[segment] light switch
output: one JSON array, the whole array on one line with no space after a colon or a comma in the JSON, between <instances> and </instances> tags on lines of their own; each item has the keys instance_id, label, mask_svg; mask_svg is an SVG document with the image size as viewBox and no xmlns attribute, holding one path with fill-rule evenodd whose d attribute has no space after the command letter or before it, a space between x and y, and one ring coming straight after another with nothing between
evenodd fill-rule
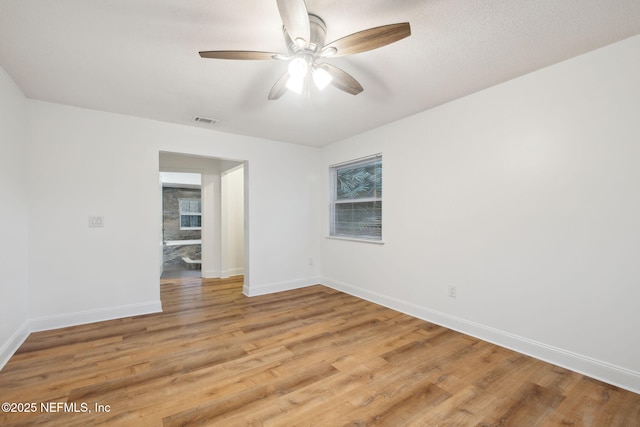
<instances>
[{"instance_id":1,"label":"light switch","mask_svg":"<svg viewBox=\"0 0 640 427\"><path fill-rule=\"evenodd\" d=\"M104 227L104 220L103 216L89 216L89 227L92 228L100 228Z\"/></svg>"}]
</instances>

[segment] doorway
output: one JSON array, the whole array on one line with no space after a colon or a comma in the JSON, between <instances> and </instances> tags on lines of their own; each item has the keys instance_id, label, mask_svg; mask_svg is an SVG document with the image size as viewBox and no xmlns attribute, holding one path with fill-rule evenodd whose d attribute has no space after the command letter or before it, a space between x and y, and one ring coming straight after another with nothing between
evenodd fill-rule
<instances>
[{"instance_id":1,"label":"doorway","mask_svg":"<svg viewBox=\"0 0 640 427\"><path fill-rule=\"evenodd\" d=\"M201 238L202 222L201 173L160 172L160 180L162 187L162 269L161 278L201 277Z\"/></svg>"},{"instance_id":2,"label":"doorway","mask_svg":"<svg viewBox=\"0 0 640 427\"><path fill-rule=\"evenodd\" d=\"M161 277L185 277L222 278L241 275L246 275L244 263L246 258L245 205L247 197L246 190L246 162L176 153L160 152L159 157L160 189L163 201L167 200L172 203L171 212L165 213L165 208L161 206L161 235L160 265ZM183 175L180 182L168 183L169 180L178 181L179 175Z\"/></svg>"}]
</instances>

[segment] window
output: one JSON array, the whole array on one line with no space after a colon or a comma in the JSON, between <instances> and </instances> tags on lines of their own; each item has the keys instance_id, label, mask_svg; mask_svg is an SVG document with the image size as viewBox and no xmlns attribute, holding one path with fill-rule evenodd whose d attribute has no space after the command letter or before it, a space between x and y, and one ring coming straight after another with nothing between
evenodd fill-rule
<instances>
[{"instance_id":1,"label":"window","mask_svg":"<svg viewBox=\"0 0 640 427\"><path fill-rule=\"evenodd\" d=\"M331 183L331 195L330 236L382 241L382 156L378 154L366 158L330 167Z\"/></svg>"},{"instance_id":2,"label":"window","mask_svg":"<svg viewBox=\"0 0 640 427\"><path fill-rule=\"evenodd\" d=\"M180 226L180 230L197 230L201 229L201 199L179 199Z\"/></svg>"}]
</instances>

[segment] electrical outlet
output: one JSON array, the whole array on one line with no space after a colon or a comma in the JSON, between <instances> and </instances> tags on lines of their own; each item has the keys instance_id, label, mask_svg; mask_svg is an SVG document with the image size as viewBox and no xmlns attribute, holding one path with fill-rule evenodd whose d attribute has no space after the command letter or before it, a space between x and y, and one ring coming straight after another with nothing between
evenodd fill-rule
<instances>
[{"instance_id":1,"label":"electrical outlet","mask_svg":"<svg viewBox=\"0 0 640 427\"><path fill-rule=\"evenodd\" d=\"M448 296L451 298L456 298L457 296L457 290L456 286L452 285L449 285L448 288Z\"/></svg>"}]
</instances>

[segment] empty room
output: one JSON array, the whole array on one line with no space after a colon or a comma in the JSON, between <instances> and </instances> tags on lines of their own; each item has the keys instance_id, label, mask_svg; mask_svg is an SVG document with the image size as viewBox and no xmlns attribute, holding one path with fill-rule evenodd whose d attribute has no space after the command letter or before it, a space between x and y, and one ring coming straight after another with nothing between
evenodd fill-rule
<instances>
[{"instance_id":1,"label":"empty room","mask_svg":"<svg viewBox=\"0 0 640 427\"><path fill-rule=\"evenodd\" d=\"M4 228L0 257L0 425L221 426L640 426L640 71L640 1L374 0L162 1L1 0L0 9L0 214Z\"/></svg>"}]
</instances>

